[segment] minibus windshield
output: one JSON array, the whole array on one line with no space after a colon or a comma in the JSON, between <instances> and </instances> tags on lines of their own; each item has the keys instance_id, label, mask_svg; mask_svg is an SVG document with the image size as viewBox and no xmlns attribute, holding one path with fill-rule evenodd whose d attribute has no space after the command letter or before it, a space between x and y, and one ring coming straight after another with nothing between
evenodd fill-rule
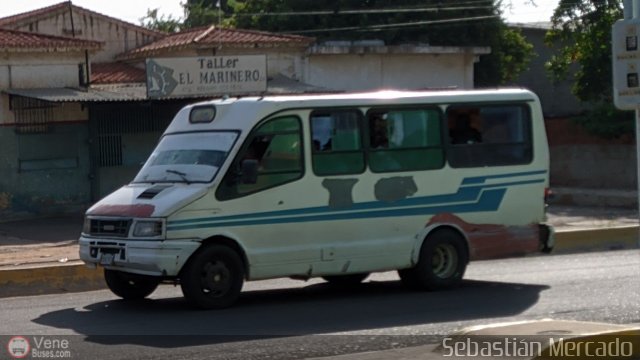
<instances>
[{"instance_id":1,"label":"minibus windshield","mask_svg":"<svg viewBox=\"0 0 640 360\"><path fill-rule=\"evenodd\" d=\"M206 132L171 134L164 136L134 180L133 183L178 182L190 183L197 182L211 182L226 159L238 136L237 132L219 132Z\"/></svg>"}]
</instances>

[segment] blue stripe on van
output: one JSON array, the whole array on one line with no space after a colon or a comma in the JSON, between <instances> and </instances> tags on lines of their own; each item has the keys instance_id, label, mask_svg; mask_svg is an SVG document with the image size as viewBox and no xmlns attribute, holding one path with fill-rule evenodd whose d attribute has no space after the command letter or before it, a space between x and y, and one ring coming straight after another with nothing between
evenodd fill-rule
<instances>
[{"instance_id":1,"label":"blue stripe on van","mask_svg":"<svg viewBox=\"0 0 640 360\"><path fill-rule=\"evenodd\" d=\"M539 171L535 171L525 172L506 174L494 175L474 177L465 178L462 183L462 185L477 184L481 184L490 179L497 179L513 177L518 177L536 175L542 175L547 173L546 169Z\"/></svg>"},{"instance_id":2,"label":"blue stripe on van","mask_svg":"<svg viewBox=\"0 0 640 360\"><path fill-rule=\"evenodd\" d=\"M324 206L234 215L171 221L167 223L167 231L174 231L220 227L291 223L315 221L346 220L355 219L436 214L446 212L460 213L469 212L492 211L497 210L508 187L529 184L542 183L546 180L542 178L536 179L470 186L470 184L484 183L488 179L526 176L546 174L546 171L529 172L469 178L464 179L461 186L456 193L403 199L392 203L380 201L373 201L354 204L348 208L340 209Z\"/></svg>"},{"instance_id":3,"label":"blue stripe on van","mask_svg":"<svg viewBox=\"0 0 640 360\"><path fill-rule=\"evenodd\" d=\"M491 190L483 191L478 202L474 203L418 207L364 211L345 213L322 214L303 216L296 216L273 218L253 219L218 222L214 223L203 223L178 226L168 225L167 230L171 231L221 227L245 226L275 224L308 222L340 220L348 220L369 218L392 217L423 215L431 215L445 212L458 213L486 211L493 211L497 210L507 189L495 189Z\"/></svg>"}]
</instances>

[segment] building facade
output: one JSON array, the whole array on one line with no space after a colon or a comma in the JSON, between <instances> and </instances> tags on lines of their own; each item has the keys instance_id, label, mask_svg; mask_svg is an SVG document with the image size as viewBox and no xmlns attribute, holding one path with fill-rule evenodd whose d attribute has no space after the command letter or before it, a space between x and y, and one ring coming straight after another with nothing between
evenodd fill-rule
<instances>
[{"instance_id":1,"label":"building facade","mask_svg":"<svg viewBox=\"0 0 640 360\"><path fill-rule=\"evenodd\" d=\"M145 63L148 59L214 57L260 55L266 58L267 86L260 94L292 94L385 89L473 88L473 63L483 54L490 53L488 48L429 47L425 45L387 46L380 42L356 43L346 42L319 44L309 37L209 26L188 30L175 34L160 33L73 5L66 1L56 5L0 19L0 43L4 56L0 61L0 144L3 150L0 159L0 214L3 218L82 211L93 202L131 180L151 151L175 113L185 104L202 99L219 97L226 94L198 94L152 98L148 96Z\"/></svg>"}]
</instances>

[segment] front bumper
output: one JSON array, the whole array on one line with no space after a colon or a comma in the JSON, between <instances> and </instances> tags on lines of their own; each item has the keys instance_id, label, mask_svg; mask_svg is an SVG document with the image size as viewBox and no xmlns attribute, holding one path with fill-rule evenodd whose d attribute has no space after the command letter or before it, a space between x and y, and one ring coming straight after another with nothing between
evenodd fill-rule
<instances>
[{"instance_id":1,"label":"front bumper","mask_svg":"<svg viewBox=\"0 0 640 360\"><path fill-rule=\"evenodd\" d=\"M81 236L79 240L79 251L80 259L90 266L100 265L109 269L145 275L168 277L177 276L182 267L191 255L201 245L197 239L175 240L138 240L103 238L97 238Z\"/></svg>"}]
</instances>

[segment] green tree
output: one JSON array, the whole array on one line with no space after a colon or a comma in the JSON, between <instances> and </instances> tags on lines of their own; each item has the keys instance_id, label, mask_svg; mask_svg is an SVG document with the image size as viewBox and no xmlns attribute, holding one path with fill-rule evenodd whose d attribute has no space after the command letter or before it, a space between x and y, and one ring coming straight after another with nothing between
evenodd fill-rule
<instances>
[{"instance_id":1,"label":"green tree","mask_svg":"<svg viewBox=\"0 0 640 360\"><path fill-rule=\"evenodd\" d=\"M185 8L186 17L184 23L184 28L193 28L203 26L217 25L226 26L230 26L230 18L237 3L233 0L188 0L181 5Z\"/></svg>"},{"instance_id":2,"label":"green tree","mask_svg":"<svg viewBox=\"0 0 640 360\"><path fill-rule=\"evenodd\" d=\"M574 81L572 91L580 101L591 103L593 110L575 119L591 133L605 137L614 137L630 132L633 127L633 113L614 110L613 106L611 29L614 22L623 17L620 0L560 0L552 18L553 29L547 33L546 42L557 50L557 54L547 63L547 68L553 78L558 80L573 76Z\"/></svg>"},{"instance_id":3,"label":"green tree","mask_svg":"<svg viewBox=\"0 0 640 360\"><path fill-rule=\"evenodd\" d=\"M142 26L150 29L164 32L171 33L179 31L182 26L182 22L180 19L176 19L171 16L166 17L158 14L159 9L157 8L155 9L148 9L145 17L139 19Z\"/></svg>"}]
</instances>

